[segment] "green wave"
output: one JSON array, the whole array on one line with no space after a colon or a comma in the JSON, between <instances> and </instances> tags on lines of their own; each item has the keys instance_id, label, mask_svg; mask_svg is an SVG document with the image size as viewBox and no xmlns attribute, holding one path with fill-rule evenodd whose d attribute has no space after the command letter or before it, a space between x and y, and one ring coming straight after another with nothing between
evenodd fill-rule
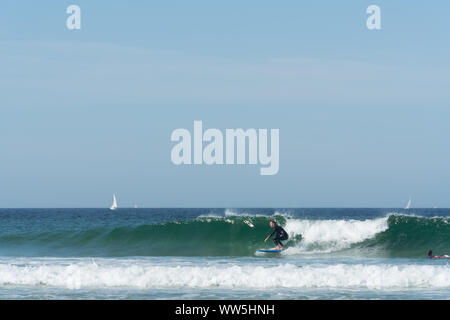
<instances>
[{"instance_id":1,"label":"green wave","mask_svg":"<svg viewBox=\"0 0 450 320\"><path fill-rule=\"evenodd\" d=\"M361 249L372 250L380 255L387 257L410 257L412 258L425 256L428 250L432 249L435 254L448 254L450 251L450 218L438 217L430 218L400 215L391 215L388 219L388 229L379 233L374 237L354 246Z\"/></svg>"},{"instance_id":2,"label":"green wave","mask_svg":"<svg viewBox=\"0 0 450 320\"><path fill-rule=\"evenodd\" d=\"M257 248L266 247L273 247L272 243L264 244L263 240L271 232L269 221L273 219L282 225L286 222L285 217L231 217L227 218L211 217L198 218L194 220L147 225L140 225L136 227L98 228L82 231L70 231L48 232L35 235L24 234L0 237L0 242L5 246L15 247L20 246L24 253L44 255L83 256L247 256L253 254ZM286 244L294 245L299 238L295 238Z\"/></svg>"},{"instance_id":3,"label":"green wave","mask_svg":"<svg viewBox=\"0 0 450 320\"><path fill-rule=\"evenodd\" d=\"M39 256L108 256L112 257L129 256L252 256L256 249L273 247L273 242L263 243L264 239L271 232L269 221L273 219L283 226L293 219L282 216L235 216L233 217L203 217L187 221L117 227L106 227L77 231L72 230L50 231L42 233L28 233L0 235L0 255ZM450 219L441 217L429 218L398 215L392 215L388 217L388 227L371 238L352 245L350 250L356 250L358 255L367 256L374 255L388 257L423 257L430 248L437 254L450 254ZM285 244L290 247L301 246L302 235L291 232L291 237Z\"/></svg>"}]
</instances>

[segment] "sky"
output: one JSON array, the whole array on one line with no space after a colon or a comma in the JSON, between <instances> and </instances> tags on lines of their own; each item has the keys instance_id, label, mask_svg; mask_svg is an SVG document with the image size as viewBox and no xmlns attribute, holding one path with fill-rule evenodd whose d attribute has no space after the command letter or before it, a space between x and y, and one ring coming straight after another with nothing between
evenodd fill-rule
<instances>
[{"instance_id":1,"label":"sky","mask_svg":"<svg viewBox=\"0 0 450 320\"><path fill-rule=\"evenodd\" d=\"M450 92L449 2L363 0L345 1L144 1L42 1L3 0L0 5L0 207L109 207L116 192L119 207L245 207L404 207L411 195L413 207L450 207ZM174 144L169 137L177 127L193 131L194 120L202 120L204 129L275 128L280 130L279 173L261 177L258 165L173 165L170 156ZM66 26L67 6L77 4L81 10L81 30L69 30ZM368 30L366 8L374 4L381 8L381 30Z\"/></svg>"}]
</instances>

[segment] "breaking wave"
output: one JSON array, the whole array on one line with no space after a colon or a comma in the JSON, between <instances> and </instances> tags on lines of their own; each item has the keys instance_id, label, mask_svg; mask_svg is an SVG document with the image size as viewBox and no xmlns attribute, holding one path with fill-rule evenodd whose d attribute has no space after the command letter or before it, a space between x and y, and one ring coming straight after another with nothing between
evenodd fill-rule
<instances>
[{"instance_id":1,"label":"breaking wave","mask_svg":"<svg viewBox=\"0 0 450 320\"><path fill-rule=\"evenodd\" d=\"M427 250L433 249L435 253L447 254L450 250L450 219L440 217L430 218L400 215L396 215L364 220L342 219L338 220L302 219L279 215L269 216L234 215L228 211L224 217L206 216L187 221L171 222L124 227L98 227L85 230L67 230L36 233L20 233L0 235L0 254L8 256L95 256L112 257L135 256L249 256L254 255L256 249L273 247L272 243L264 244L263 240L271 232L269 221L274 219L286 229L290 236L286 244L288 248L283 255L349 252L353 254L392 257L423 257Z\"/></svg>"},{"instance_id":2,"label":"breaking wave","mask_svg":"<svg viewBox=\"0 0 450 320\"><path fill-rule=\"evenodd\" d=\"M284 264L269 267L248 265L240 266L162 266L144 262L122 263L107 261L98 264L94 262L85 261L71 262L53 262L49 263L11 264L0 264L0 285L43 286L61 287L70 289L91 288L99 287L103 288L114 287L137 288L174 288L181 287L204 288L246 288L250 289L291 288L356 288L379 289L434 288L450 288L450 268L446 265L401 265L381 264L377 265L355 264L316 265L298 266L291 264Z\"/></svg>"}]
</instances>

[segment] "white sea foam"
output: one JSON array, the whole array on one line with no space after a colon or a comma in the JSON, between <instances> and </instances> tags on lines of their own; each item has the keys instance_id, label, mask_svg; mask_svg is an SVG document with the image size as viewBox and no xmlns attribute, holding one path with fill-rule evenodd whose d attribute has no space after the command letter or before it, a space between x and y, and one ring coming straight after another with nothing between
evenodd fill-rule
<instances>
[{"instance_id":1,"label":"white sea foam","mask_svg":"<svg viewBox=\"0 0 450 320\"><path fill-rule=\"evenodd\" d=\"M253 213L241 212L237 212L231 209L226 209L224 213L225 217L238 217L259 216L264 216L262 215L261 215Z\"/></svg>"},{"instance_id":2,"label":"white sea foam","mask_svg":"<svg viewBox=\"0 0 450 320\"><path fill-rule=\"evenodd\" d=\"M305 252L329 252L348 248L353 244L372 238L378 233L385 231L388 227L388 217L382 217L384 218L370 219L362 221L358 220L314 220L288 219L285 228L291 238L297 235L301 234L302 240L298 246L289 248L285 254L293 253L295 254Z\"/></svg>"},{"instance_id":3,"label":"white sea foam","mask_svg":"<svg viewBox=\"0 0 450 320\"><path fill-rule=\"evenodd\" d=\"M224 213L224 215L222 215L212 212L207 214L203 214L198 217L199 218L215 218L234 217L250 217L265 216L259 214L243 212L237 212L230 209L226 209Z\"/></svg>"},{"instance_id":4,"label":"white sea foam","mask_svg":"<svg viewBox=\"0 0 450 320\"><path fill-rule=\"evenodd\" d=\"M164 266L148 263L120 264L83 261L67 263L0 264L0 286L14 285L29 286L46 286L59 287L71 289L120 287L129 288L176 288L180 287L199 288L234 288L249 289L272 288L350 288L382 289L431 288L450 288L450 267L446 265L403 265L381 264L373 265L351 264L316 265L298 266L291 264L285 264L270 267L249 265L203 266Z\"/></svg>"},{"instance_id":5,"label":"white sea foam","mask_svg":"<svg viewBox=\"0 0 450 320\"><path fill-rule=\"evenodd\" d=\"M231 209L225 209L224 213L225 217L269 217L282 216L288 218L294 217L288 213L280 213L279 211L275 211L272 215L263 214L252 212L241 211L237 212Z\"/></svg>"},{"instance_id":6,"label":"white sea foam","mask_svg":"<svg viewBox=\"0 0 450 320\"><path fill-rule=\"evenodd\" d=\"M253 228L254 226L253 222L252 224L250 220L244 220L243 222L247 224L249 227Z\"/></svg>"}]
</instances>

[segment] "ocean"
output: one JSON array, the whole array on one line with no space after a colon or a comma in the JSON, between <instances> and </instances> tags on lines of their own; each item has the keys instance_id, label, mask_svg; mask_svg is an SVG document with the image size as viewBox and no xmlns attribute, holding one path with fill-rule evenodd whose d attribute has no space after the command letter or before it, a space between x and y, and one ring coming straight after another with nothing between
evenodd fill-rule
<instances>
[{"instance_id":1,"label":"ocean","mask_svg":"<svg viewBox=\"0 0 450 320\"><path fill-rule=\"evenodd\" d=\"M450 259L432 260L425 257L430 248L435 255L450 254L450 209L332 209L328 208L300 209L132 209L120 208L114 211L103 209L0 209L0 299L450 299ZM288 249L279 254L255 253L256 249L274 247L271 240L264 244L264 239L271 231L269 223L273 218L290 234L285 244Z\"/></svg>"}]
</instances>

